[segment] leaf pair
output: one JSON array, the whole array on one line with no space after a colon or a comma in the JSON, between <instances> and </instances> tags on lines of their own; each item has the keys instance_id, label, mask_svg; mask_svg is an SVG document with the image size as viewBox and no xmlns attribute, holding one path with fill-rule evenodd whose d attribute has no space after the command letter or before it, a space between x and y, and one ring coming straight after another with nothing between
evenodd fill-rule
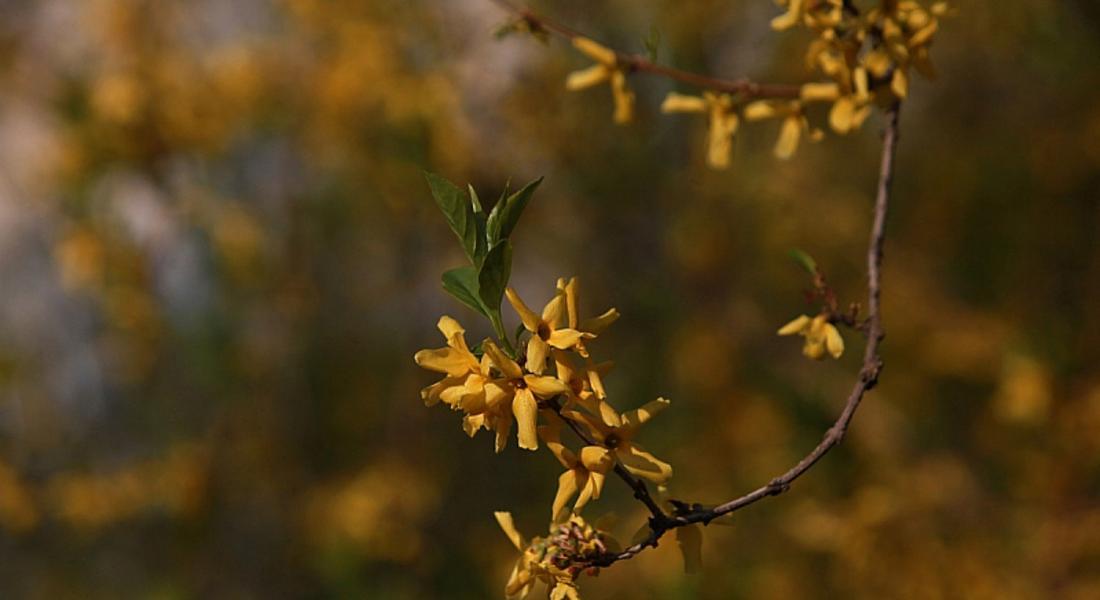
<instances>
[{"instance_id":1,"label":"leaf pair","mask_svg":"<svg viewBox=\"0 0 1100 600\"><path fill-rule=\"evenodd\" d=\"M509 280L512 258L512 247L509 237L542 179L536 179L511 195L505 192L487 216L473 187L469 185L467 193L444 178L432 173L425 173L433 197L472 264L445 272L442 277L444 290L469 307L490 319L496 329L500 329L500 304Z\"/></svg>"}]
</instances>

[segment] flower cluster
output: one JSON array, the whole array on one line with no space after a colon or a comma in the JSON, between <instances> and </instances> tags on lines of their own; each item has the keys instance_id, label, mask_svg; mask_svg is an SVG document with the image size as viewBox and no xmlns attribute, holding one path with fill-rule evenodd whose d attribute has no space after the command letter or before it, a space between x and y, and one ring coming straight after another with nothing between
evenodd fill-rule
<instances>
[{"instance_id":1,"label":"flower cluster","mask_svg":"<svg viewBox=\"0 0 1100 600\"><path fill-rule=\"evenodd\" d=\"M936 75L928 53L939 24L938 19L949 12L947 2L938 1L926 7L916 0L880 0L864 11L852 0L775 0L786 11L771 21L774 30L787 30L802 25L815 35L806 52L806 66L827 78L823 81L805 83L788 94L771 96L747 87L743 93L730 93L730 88L705 89L698 95L670 92L660 107L663 113L698 113L707 115L708 128L706 162L716 170L729 167L733 139L742 116L746 121L780 120L782 125L773 152L780 160L792 157L804 136L813 141L821 140L825 132L810 125L806 108L813 103L831 103L828 118L829 127L841 135L860 129L876 105L886 107L907 97L911 67L930 79ZM625 123L632 119L635 97L627 84L627 73L647 65L581 36L572 36L573 46L597 62L594 66L569 74L565 87L575 91L609 81L613 90L615 123ZM701 78L693 77L691 82L697 84Z\"/></svg>"},{"instance_id":2,"label":"flower cluster","mask_svg":"<svg viewBox=\"0 0 1100 600\"><path fill-rule=\"evenodd\" d=\"M511 514L507 512L496 512L495 516L502 529L521 555L515 564L505 588L507 599L524 598L529 595L537 581L542 581L550 587L549 597L553 600L580 600L575 579L582 572L594 575L599 570L588 566L593 560L619 549L618 543L608 534L595 528L578 515L571 516L565 523L551 524L549 536L536 537L526 542L516 528Z\"/></svg>"},{"instance_id":3,"label":"flower cluster","mask_svg":"<svg viewBox=\"0 0 1100 600\"><path fill-rule=\"evenodd\" d=\"M620 315L614 307L593 318L582 319L578 312L578 281L573 278L558 280L553 295L540 312L534 312L510 286L503 293L523 324L511 353L512 340L485 339L472 349L466 344L465 331L455 319L444 315L438 324L447 346L419 351L414 358L419 366L441 373L445 377L421 391L426 406L442 403L463 414L463 427L471 438L483 428L494 432L496 452L504 450L514 422L520 448L537 450L541 442L564 468L551 509L551 523L565 527L549 538L538 538L526 546L512 539L525 552L508 587L510 595L525 595L536 577L554 581L563 598L573 596L571 567L605 550L599 537L577 516L587 503L600 497L606 476L619 465L632 475L663 486L672 476L672 466L646 451L636 440L640 428L670 404L662 398L621 414L610 404L601 379L611 364L595 362L587 345ZM567 425L579 442L579 448L571 449L561 438ZM563 574L571 575L567 587Z\"/></svg>"}]
</instances>

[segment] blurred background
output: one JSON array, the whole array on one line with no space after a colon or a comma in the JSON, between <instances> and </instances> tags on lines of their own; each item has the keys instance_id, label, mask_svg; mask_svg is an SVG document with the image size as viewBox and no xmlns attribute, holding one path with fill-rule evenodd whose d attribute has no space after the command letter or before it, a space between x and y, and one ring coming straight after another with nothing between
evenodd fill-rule
<instances>
[{"instance_id":1,"label":"blurred background","mask_svg":"<svg viewBox=\"0 0 1100 600\"><path fill-rule=\"evenodd\" d=\"M675 465L672 496L700 502L724 501L766 482L808 452L832 422L856 374L863 345L849 331L843 360L811 363L775 328L805 311L806 275L785 254L795 246L815 256L844 301L862 299L864 254L879 151L880 118L853 135L806 145L786 164L771 158L778 123L743 124L729 172L705 168L705 119L657 113L670 82L637 75L638 119L615 127L607 86L570 94L563 77L589 62L562 43L491 35L507 17L486 0L5 0L0 3L0 596L7 598L499 598L515 555L491 512L510 509L526 536L544 533L560 467L548 453L493 452L490 437L465 438L456 413L422 406L417 390L436 379L411 361L415 350L442 345L434 323L443 312L461 319L476 341L490 328L439 289L440 272L462 264L462 253L431 200L420 170L431 169L495 199L506 182L547 176L517 231L513 283L530 303L542 306L558 276L579 275L587 314L617 306L623 318L593 347L598 358L618 361L606 384L620 410L666 395L674 405L642 432L646 448ZM703 572L686 577L673 542L583 582L586 598L1095 598L1100 596L1100 101L1100 13L1093 2L973 0L941 28L933 54L941 79L916 83L905 106L885 267L885 372L842 445L784 496L766 501L705 532ZM769 31L777 7L764 0L544 1L535 6L597 39L634 52L655 27L661 61L706 73L779 82L803 82L804 34ZM628 538L645 516L614 480L586 515L617 514L616 534Z\"/></svg>"}]
</instances>

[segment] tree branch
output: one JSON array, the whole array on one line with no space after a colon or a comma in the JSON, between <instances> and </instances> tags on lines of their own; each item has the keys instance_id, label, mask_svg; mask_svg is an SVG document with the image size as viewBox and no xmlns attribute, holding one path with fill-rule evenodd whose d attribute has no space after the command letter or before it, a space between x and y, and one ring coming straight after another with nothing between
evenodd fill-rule
<instances>
[{"instance_id":1,"label":"tree branch","mask_svg":"<svg viewBox=\"0 0 1100 600\"><path fill-rule=\"evenodd\" d=\"M629 72L643 72L664 77L692 85L702 89L738 95L745 99L754 98L776 98L797 99L800 95L800 86L787 84L768 84L754 82L746 78L734 80L715 78L688 71L662 65L654 62L641 55L614 50L619 64ZM509 0L490 0L491 2L512 13L527 24L533 32L541 31L571 40L577 37L586 37L569 27L542 16L528 8L517 5Z\"/></svg>"},{"instance_id":2,"label":"tree branch","mask_svg":"<svg viewBox=\"0 0 1100 600\"><path fill-rule=\"evenodd\" d=\"M867 323L867 338L862 367L841 413L816 447L788 471L749 493L709 509L674 501L677 508L676 514L662 518L655 517L650 520L651 530L648 537L618 553L608 554L593 562L592 566L603 567L634 556L649 546L655 547L662 536L669 530L696 523L708 524L712 520L750 505L764 498L781 494L787 491L793 482L814 466L818 461L842 440L865 394L877 384L883 365L878 348L884 336L880 311L881 279L881 266L885 236L885 226L894 166L894 159L898 142L900 104L895 104L886 111L886 124L874 212L867 255L869 316Z\"/></svg>"}]
</instances>

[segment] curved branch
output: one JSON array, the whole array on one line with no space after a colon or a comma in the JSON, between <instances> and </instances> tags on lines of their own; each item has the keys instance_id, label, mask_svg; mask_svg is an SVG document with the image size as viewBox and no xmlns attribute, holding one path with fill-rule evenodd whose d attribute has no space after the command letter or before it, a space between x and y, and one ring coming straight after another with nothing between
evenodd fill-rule
<instances>
[{"instance_id":1,"label":"curved branch","mask_svg":"<svg viewBox=\"0 0 1100 600\"><path fill-rule=\"evenodd\" d=\"M630 558L651 546L655 547L662 536L669 530L696 523L708 524L712 520L750 505L769 496L775 496L787 491L792 483L809 470L826 454L842 440L865 394L877 384L883 365L878 349L884 336L880 313L881 271L886 219L896 150L899 134L899 105L895 104L885 112L887 117L873 219L867 255L868 281L868 299L867 342L859 377L849 394L844 408L821 442L807 455L789 470L760 487L744 495L709 509L674 501L677 508L676 514L662 518L655 516L650 520L651 530L648 537L618 553L608 554L593 562L593 566L603 567L618 561Z\"/></svg>"},{"instance_id":2,"label":"curved branch","mask_svg":"<svg viewBox=\"0 0 1100 600\"><path fill-rule=\"evenodd\" d=\"M801 89L799 85L758 83L745 78L734 80L716 78L655 63L642 55L622 52L615 49L617 61L629 72L644 72L689 84L702 89L738 95L745 99L754 98L782 98L795 99L799 98ZM514 14L535 32L542 31L570 40L579 37L587 37L567 26L544 17L525 7L519 6L508 0L490 0L491 2Z\"/></svg>"}]
</instances>

